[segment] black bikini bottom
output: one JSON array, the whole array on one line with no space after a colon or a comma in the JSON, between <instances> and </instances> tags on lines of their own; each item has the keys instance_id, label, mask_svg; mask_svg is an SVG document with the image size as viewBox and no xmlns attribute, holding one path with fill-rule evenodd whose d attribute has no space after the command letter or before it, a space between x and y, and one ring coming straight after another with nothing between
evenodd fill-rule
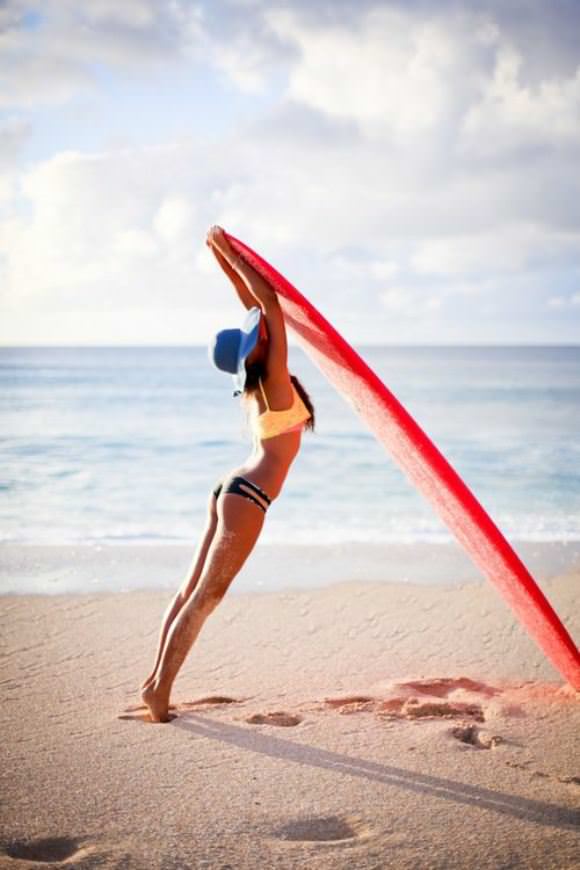
<instances>
[{"instance_id":1,"label":"black bikini bottom","mask_svg":"<svg viewBox=\"0 0 580 870\"><path fill-rule=\"evenodd\" d=\"M269 506L271 502L271 498L256 484L241 476L236 476L229 481L224 490L221 482L217 485L213 491L216 500L222 491L229 494L238 494L248 499L260 507L265 514L267 508L255 497L254 493L261 497Z\"/></svg>"}]
</instances>

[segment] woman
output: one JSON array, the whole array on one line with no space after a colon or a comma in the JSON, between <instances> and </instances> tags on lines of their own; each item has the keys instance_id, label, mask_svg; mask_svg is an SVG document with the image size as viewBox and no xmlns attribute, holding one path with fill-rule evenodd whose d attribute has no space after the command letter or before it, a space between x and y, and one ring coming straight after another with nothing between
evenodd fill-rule
<instances>
[{"instance_id":1,"label":"woman","mask_svg":"<svg viewBox=\"0 0 580 870\"><path fill-rule=\"evenodd\" d=\"M255 270L233 251L221 228L215 226L208 232L207 242L249 312L243 330L223 330L217 334L211 350L212 361L219 368L234 375L235 395L241 394L247 409L254 436L254 449L247 461L222 479L209 496L207 528L195 555L191 571L164 615L154 669L142 686L141 696L154 722L169 722L169 700L173 682L207 618L219 603L251 552L260 534L268 507L279 494L291 464L299 451L302 430L314 428L314 410L309 398L297 378L289 373L287 365L287 344L284 320L275 291Z\"/></svg>"}]
</instances>

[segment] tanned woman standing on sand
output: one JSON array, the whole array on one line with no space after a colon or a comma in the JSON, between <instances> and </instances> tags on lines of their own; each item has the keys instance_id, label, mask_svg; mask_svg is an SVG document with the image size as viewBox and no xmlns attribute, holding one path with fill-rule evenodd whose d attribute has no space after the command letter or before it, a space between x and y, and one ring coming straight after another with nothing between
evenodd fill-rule
<instances>
[{"instance_id":1,"label":"tanned woman standing on sand","mask_svg":"<svg viewBox=\"0 0 580 870\"><path fill-rule=\"evenodd\" d=\"M253 268L234 252L221 228L213 227L208 233L207 242L249 313L242 329L224 329L217 334L210 349L210 356L216 368L234 375L235 395L241 395L248 412L254 439L253 451L244 464L226 474L209 496L207 527L194 558L192 569L171 603L163 619L154 669L142 685L141 696L154 722L168 722L171 689L177 675L209 614L215 609L254 548L263 526L268 505L279 495L291 465L299 450L303 429L314 429L314 409L308 395L296 377L288 372L286 328L276 292Z\"/></svg>"}]
</instances>

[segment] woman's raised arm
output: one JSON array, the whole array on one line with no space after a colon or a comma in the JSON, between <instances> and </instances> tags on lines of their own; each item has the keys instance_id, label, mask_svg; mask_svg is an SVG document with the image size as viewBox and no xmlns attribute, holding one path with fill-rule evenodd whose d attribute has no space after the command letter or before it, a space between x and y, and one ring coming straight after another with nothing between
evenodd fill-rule
<instances>
[{"instance_id":1,"label":"woman's raised arm","mask_svg":"<svg viewBox=\"0 0 580 870\"><path fill-rule=\"evenodd\" d=\"M269 306L277 306L278 302L276 294L272 287L248 264L235 252L226 238L222 227L213 226L208 233L207 244L218 252L230 267L241 279L254 300L252 304L258 304L266 314Z\"/></svg>"},{"instance_id":2,"label":"woman's raised arm","mask_svg":"<svg viewBox=\"0 0 580 870\"><path fill-rule=\"evenodd\" d=\"M232 283L242 304L246 309L250 309L256 305L256 301L254 297L250 292L246 284L240 275L234 270L215 245L211 245L211 249L219 264Z\"/></svg>"},{"instance_id":3,"label":"woman's raised arm","mask_svg":"<svg viewBox=\"0 0 580 870\"><path fill-rule=\"evenodd\" d=\"M258 274L255 269L238 256L229 243L220 227L212 227L208 234L207 243L221 255L233 272L237 273L254 300L252 304L260 307L264 315L267 327L269 340L268 355L266 366L268 378L276 380L289 381L289 376L287 366L287 343L286 330L282 310L276 293L269 283Z\"/></svg>"}]
</instances>

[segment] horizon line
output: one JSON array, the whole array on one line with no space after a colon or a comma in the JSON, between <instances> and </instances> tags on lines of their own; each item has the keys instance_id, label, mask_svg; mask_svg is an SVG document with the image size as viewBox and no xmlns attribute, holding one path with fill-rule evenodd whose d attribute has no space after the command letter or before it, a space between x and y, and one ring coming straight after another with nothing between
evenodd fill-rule
<instances>
[{"instance_id":1,"label":"horizon line","mask_svg":"<svg viewBox=\"0 0 580 870\"><path fill-rule=\"evenodd\" d=\"M463 343L455 342L422 342L404 343L388 342L384 343L368 342L356 343L349 341L354 348L482 348L580 348L580 343L566 342L484 342ZM25 350L29 349L62 350L121 349L207 349L207 343L191 343L122 343L110 344L106 343L84 344L0 344L0 350ZM303 349L299 343L289 343L289 347Z\"/></svg>"}]
</instances>

